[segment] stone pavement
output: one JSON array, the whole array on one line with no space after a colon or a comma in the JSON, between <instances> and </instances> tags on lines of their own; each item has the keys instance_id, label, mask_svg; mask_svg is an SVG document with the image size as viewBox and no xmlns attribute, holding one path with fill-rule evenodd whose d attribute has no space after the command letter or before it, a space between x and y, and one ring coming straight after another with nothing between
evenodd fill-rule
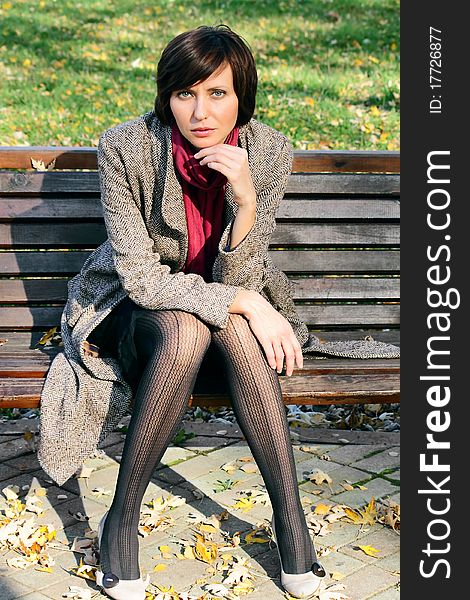
<instances>
[{"instance_id":1,"label":"stone pavement","mask_svg":"<svg viewBox=\"0 0 470 600\"><path fill-rule=\"evenodd\" d=\"M182 539L194 545L197 517L204 520L227 511L221 528L229 534L225 541L240 531L240 545L232 554L247 559L256 578L253 582L254 591L246 597L255 600L286 598L279 581L279 561L276 547L265 534L263 543L245 541L245 535L256 525L269 525L272 512L266 493L246 511L233 507L236 501L265 491L263 481L237 425L183 421L184 431L195 436L168 448L147 489L143 504L157 497L181 496L186 502L164 514L173 517L173 525L140 538L140 564L142 576L150 573L149 592L156 595L159 591L154 585L172 586L180 593L188 590L196 599L205 592L204 584L222 582L227 573L211 571L208 563L196 559L183 560L174 555L183 552ZM51 573L37 570L37 564L22 570L9 566L6 560L19 555L10 550L0 556L0 600L21 600L59 599L72 585L89 590L97 600L104 598L96 584L73 573L85 556L70 549L75 538L83 539L87 530L96 530L97 523L111 502L125 435L117 430L111 434L98 452L84 463L93 470L84 477L73 477L60 488L54 485L38 464L34 450L34 438L28 431L37 431L37 418L0 423L0 490L11 484L20 486L20 496L31 494L39 487L46 488L42 515L33 515L38 523L54 525L58 531L50 554L55 560ZM319 504L329 507L344 504L352 508L362 507L373 498L390 498L399 504L399 438L397 433L338 431L329 429L291 428L300 492L307 519ZM399 535L389 527L377 522L365 525L339 520L332 523L315 537L315 546L330 577L328 584L345 586L341 593L353 600L393 600L399 598ZM318 469L329 475L331 483L314 483L307 476ZM369 556L359 546L371 546L379 551L377 556ZM220 468L233 461L233 471ZM169 546L163 558L160 546ZM159 572L153 569L158 564L166 565ZM86 514L87 520L81 520L77 513Z\"/></svg>"}]
</instances>

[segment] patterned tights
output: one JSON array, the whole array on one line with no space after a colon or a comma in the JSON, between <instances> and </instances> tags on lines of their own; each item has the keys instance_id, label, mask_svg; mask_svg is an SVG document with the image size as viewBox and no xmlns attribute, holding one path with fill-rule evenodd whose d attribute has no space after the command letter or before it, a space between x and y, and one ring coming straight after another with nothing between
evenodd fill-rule
<instances>
[{"instance_id":1,"label":"patterned tights","mask_svg":"<svg viewBox=\"0 0 470 600\"><path fill-rule=\"evenodd\" d=\"M202 361L212 341L225 366L227 382L235 416L259 468L269 495L275 517L276 534L285 573L303 573L309 571L316 557L301 504L289 431L277 373L269 367L262 349L244 317L236 314L230 315L228 326L224 329L208 326L193 314L181 311L161 311L139 310L136 319L134 339L142 371L123 451L114 498L105 523L100 551L101 568L105 574L110 571L121 579L138 579L140 575L138 560L139 545L137 532L142 499L152 475L179 427L188 404Z\"/></svg>"}]
</instances>

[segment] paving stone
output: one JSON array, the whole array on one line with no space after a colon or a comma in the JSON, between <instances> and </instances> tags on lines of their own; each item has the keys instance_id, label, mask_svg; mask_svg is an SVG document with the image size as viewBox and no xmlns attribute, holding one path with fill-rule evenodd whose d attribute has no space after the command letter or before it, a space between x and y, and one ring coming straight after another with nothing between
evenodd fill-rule
<instances>
[{"instance_id":1,"label":"paving stone","mask_svg":"<svg viewBox=\"0 0 470 600\"><path fill-rule=\"evenodd\" d=\"M3 600L13 600L25 595L34 591L32 588L9 577L0 577L0 598Z\"/></svg>"},{"instance_id":2,"label":"paving stone","mask_svg":"<svg viewBox=\"0 0 470 600\"><path fill-rule=\"evenodd\" d=\"M400 572L400 552L398 551L384 558L377 561L377 566L395 575Z\"/></svg>"},{"instance_id":3,"label":"paving stone","mask_svg":"<svg viewBox=\"0 0 470 600\"><path fill-rule=\"evenodd\" d=\"M345 488L341 484L346 482L353 483L370 479L371 476L365 472L348 466L336 465L332 470L325 469L324 472L330 476L333 481L329 485L326 483L317 484L312 481L303 482L300 487L303 491L312 493L317 490L322 490L322 498L328 498L335 494L337 494L345 491Z\"/></svg>"},{"instance_id":4,"label":"paving stone","mask_svg":"<svg viewBox=\"0 0 470 600\"><path fill-rule=\"evenodd\" d=\"M213 437L218 437L222 439L233 439L231 440L241 439L244 437L239 427L238 423L228 423L212 422L208 423L203 421L189 421L183 420L181 426L187 432L193 432L199 435ZM217 433L219 432L225 432L223 433Z\"/></svg>"},{"instance_id":5,"label":"paving stone","mask_svg":"<svg viewBox=\"0 0 470 600\"><path fill-rule=\"evenodd\" d=\"M324 443L340 443L344 445L344 442L338 442L338 440L343 439L347 440L347 445L368 445L372 447L383 448L400 445L400 432L369 431L349 430L337 430L329 428L316 427L304 428L301 429L299 438L301 442L306 442L311 444Z\"/></svg>"},{"instance_id":6,"label":"paving stone","mask_svg":"<svg viewBox=\"0 0 470 600\"><path fill-rule=\"evenodd\" d=\"M105 453L100 456L92 457L87 458L84 464L89 467L100 468L104 466L105 462L107 467L110 464L115 465L119 465L120 458L122 455L124 444L124 439L121 442L108 446L102 449Z\"/></svg>"},{"instance_id":7,"label":"paving stone","mask_svg":"<svg viewBox=\"0 0 470 600\"><path fill-rule=\"evenodd\" d=\"M175 520L179 520L177 527L171 531L179 530L179 523L184 522L187 518L188 514L192 513L204 519L209 518L213 514L219 514L227 510L228 516L227 520L223 522L223 529L232 534L237 531L243 532L251 530L251 526L262 520L250 514L254 511L248 511L247 513L234 509L227 504L217 501L218 494L210 497L205 497L190 504L180 506L171 513ZM189 524L186 524L187 529Z\"/></svg>"},{"instance_id":8,"label":"paving stone","mask_svg":"<svg viewBox=\"0 0 470 600\"><path fill-rule=\"evenodd\" d=\"M156 482L161 482L167 485L172 486L178 485L186 482L187 480L178 473L172 468L167 467L154 472L152 479ZM196 460L194 457L192 461Z\"/></svg>"},{"instance_id":9,"label":"paving stone","mask_svg":"<svg viewBox=\"0 0 470 600\"><path fill-rule=\"evenodd\" d=\"M97 525L102 515L95 515L90 518L88 522L75 521L72 525L67 526L65 529L57 530L56 537L54 541L55 545L63 545L62 551L68 551L73 543L74 538L84 538L87 531L96 530ZM56 554L60 552L59 550L55 550Z\"/></svg>"},{"instance_id":10,"label":"paving stone","mask_svg":"<svg viewBox=\"0 0 470 600\"><path fill-rule=\"evenodd\" d=\"M296 464L297 479L299 483L303 482L308 481L308 475L318 470L325 472L329 474L334 471L341 468L341 465L330 461L326 461L322 460L318 457L312 457L307 460Z\"/></svg>"},{"instance_id":11,"label":"paving stone","mask_svg":"<svg viewBox=\"0 0 470 600\"><path fill-rule=\"evenodd\" d=\"M27 441L22 437L14 437L12 438L4 436L5 437L0 436L0 461L4 461L18 456L31 453L31 447Z\"/></svg>"},{"instance_id":12,"label":"paving stone","mask_svg":"<svg viewBox=\"0 0 470 600\"><path fill-rule=\"evenodd\" d=\"M369 457L355 462L354 467L375 473L379 473L387 469L400 467L400 447L392 447ZM398 453L398 456L390 456L391 451L394 455Z\"/></svg>"},{"instance_id":13,"label":"paving stone","mask_svg":"<svg viewBox=\"0 0 470 600\"><path fill-rule=\"evenodd\" d=\"M222 448L234 444L234 438L230 438L218 436L196 436L185 441L179 444L179 446L197 453L204 453L211 452L219 448Z\"/></svg>"},{"instance_id":14,"label":"paving stone","mask_svg":"<svg viewBox=\"0 0 470 600\"><path fill-rule=\"evenodd\" d=\"M59 530L77 523L77 520L71 515L78 512L90 517L104 513L102 505L88 498L76 498L69 501L66 501L36 517L38 524L51 524L57 530Z\"/></svg>"},{"instance_id":15,"label":"paving stone","mask_svg":"<svg viewBox=\"0 0 470 600\"><path fill-rule=\"evenodd\" d=\"M108 509L111 504L114 494L119 469L119 465L115 464L92 472L89 477L83 478L77 478L75 481L78 488L78 492L80 496L89 498L101 504ZM112 492L109 494L105 494L101 495L93 492L93 490L99 488Z\"/></svg>"},{"instance_id":16,"label":"paving stone","mask_svg":"<svg viewBox=\"0 0 470 600\"><path fill-rule=\"evenodd\" d=\"M183 498L189 503L199 499L201 494L200 490L189 482L182 480L182 485L174 485L156 477L152 477L151 481L161 492L161 494L166 498L171 495Z\"/></svg>"},{"instance_id":17,"label":"paving stone","mask_svg":"<svg viewBox=\"0 0 470 600\"><path fill-rule=\"evenodd\" d=\"M400 591L397 586L393 586L377 594L370 597L370 600L400 600Z\"/></svg>"},{"instance_id":18,"label":"paving stone","mask_svg":"<svg viewBox=\"0 0 470 600\"><path fill-rule=\"evenodd\" d=\"M324 455L329 456L329 453L341 447L341 445L335 444L325 444L315 443L313 444L307 444L293 445L293 451L296 463L300 463L313 457L319 458ZM307 447L311 449L311 452L307 452L301 449L301 447ZM322 459L326 465L331 461Z\"/></svg>"},{"instance_id":19,"label":"paving stone","mask_svg":"<svg viewBox=\"0 0 470 600\"><path fill-rule=\"evenodd\" d=\"M51 487L46 481L36 477L34 473L29 474L25 473L21 473L12 478L4 481L0 484L2 489L9 486L17 486L20 488L18 497L23 498L27 495L31 495L35 489L42 488L49 490ZM60 493L63 491L59 488L53 486L52 497L54 497L54 493ZM41 498L44 502L44 506L47 506L48 502L47 498ZM62 502L64 500L57 500L56 503Z\"/></svg>"},{"instance_id":20,"label":"paving stone","mask_svg":"<svg viewBox=\"0 0 470 600\"><path fill-rule=\"evenodd\" d=\"M393 494L390 496L391 500L392 500L398 504L400 504L400 492Z\"/></svg>"},{"instance_id":21,"label":"paving stone","mask_svg":"<svg viewBox=\"0 0 470 600\"><path fill-rule=\"evenodd\" d=\"M181 505L168 513L175 521L175 525L166 531L168 536L181 538L187 532L189 537L186 539L191 539L194 534L192 526L192 519L189 519L189 515L195 515L204 519L208 518L213 514L219 514L226 510L228 514L227 519L222 522L222 529L232 535L237 531L241 533L247 532L251 530L252 526L262 519L255 518L251 515L251 511L244 513L219 503L215 502L214 497L207 497L203 499L192 504Z\"/></svg>"},{"instance_id":22,"label":"paving stone","mask_svg":"<svg viewBox=\"0 0 470 600\"><path fill-rule=\"evenodd\" d=\"M370 501L373 496L376 500L390 495L397 491L397 486L379 477L370 481L365 484L366 490L362 490L356 489L352 491L346 491L331 497L336 502L343 503L353 508L359 507L370 502Z\"/></svg>"},{"instance_id":23,"label":"paving stone","mask_svg":"<svg viewBox=\"0 0 470 600\"><path fill-rule=\"evenodd\" d=\"M62 594L68 591L70 586L79 587L91 591L93 600L109 600L109 597L97 593L100 588L95 583L73 575L64 577L62 581L42 589L41 593L51 600L64 600Z\"/></svg>"},{"instance_id":24,"label":"paving stone","mask_svg":"<svg viewBox=\"0 0 470 600\"><path fill-rule=\"evenodd\" d=\"M219 467L225 464L237 460L242 457L248 456L253 458L249 450L246 446L231 445L221 449L216 450L206 455L199 455L184 462L173 466L172 470L187 481L194 483L196 478L215 472L218 474L216 478L224 479L228 479L231 475ZM236 472L246 477L246 473L237 470Z\"/></svg>"},{"instance_id":25,"label":"paving stone","mask_svg":"<svg viewBox=\"0 0 470 600\"><path fill-rule=\"evenodd\" d=\"M18 477L21 473L20 471L5 464L0 464L0 482L2 482L1 487L5 487L3 483L4 480L7 480L12 479Z\"/></svg>"},{"instance_id":26,"label":"paving stone","mask_svg":"<svg viewBox=\"0 0 470 600\"><path fill-rule=\"evenodd\" d=\"M339 573L344 576L346 576L364 567L364 563L352 557L339 552L331 552L325 556L320 557L320 561L328 574ZM318 549L317 544L316 547Z\"/></svg>"},{"instance_id":27,"label":"paving stone","mask_svg":"<svg viewBox=\"0 0 470 600\"><path fill-rule=\"evenodd\" d=\"M3 575L4 576L8 577L10 574L12 570L8 565L6 562L7 559L12 558L17 556L17 555L13 550L9 550L0 556L0 579Z\"/></svg>"},{"instance_id":28,"label":"paving stone","mask_svg":"<svg viewBox=\"0 0 470 600\"><path fill-rule=\"evenodd\" d=\"M103 441L98 445L98 449L103 449L106 453L106 449L111 446L122 444L124 443L126 436L126 432L114 431L109 433Z\"/></svg>"},{"instance_id":29,"label":"paving stone","mask_svg":"<svg viewBox=\"0 0 470 600\"><path fill-rule=\"evenodd\" d=\"M257 484L261 485L263 482L261 475L257 475L252 473L248 473L238 470L234 473L230 474L221 469L217 469L208 473L195 478L193 476L190 480L190 483L198 488L203 493L213 496L215 501L217 502L217 497L221 492L214 491L220 489L219 481L225 482L227 480L234 482L231 488L233 490L239 490L251 485Z\"/></svg>"},{"instance_id":30,"label":"paving stone","mask_svg":"<svg viewBox=\"0 0 470 600\"><path fill-rule=\"evenodd\" d=\"M379 565L378 559L386 557L399 551L400 545L400 538L398 534L389 529L382 528L363 536L355 543L353 542L340 548L342 552L366 563ZM377 557L373 557L366 554L358 547L359 542L361 545L370 546L380 551L377 555Z\"/></svg>"},{"instance_id":31,"label":"paving stone","mask_svg":"<svg viewBox=\"0 0 470 600\"><path fill-rule=\"evenodd\" d=\"M169 446L165 452L157 468L161 468L164 466L171 466L178 462L185 461L192 459L198 454L189 449L177 446Z\"/></svg>"},{"instance_id":32,"label":"paving stone","mask_svg":"<svg viewBox=\"0 0 470 600\"><path fill-rule=\"evenodd\" d=\"M0 427L1 435L23 434L25 432L35 432L35 433L39 431L39 418L19 418L19 419L0 421Z\"/></svg>"},{"instance_id":33,"label":"paving stone","mask_svg":"<svg viewBox=\"0 0 470 600\"><path fill-rule=\"evenodd\" d=\"M23 584L31 590L39 591L46 587L54 584L64 579L64 572L56 556L53 557L56 562L52 567L52 573L43 572L36 569L37 565L33 565L24 570L10 569L9 578L21 584ZM72 566L76 566L77 562L74 562ZM72 553L69 554L73 557Z\"/></svg>"},{"instance_id":34,"label":"paving stone","mask_svg":"<svg viewBox=\"0 0 470 600\"><path fill-rule=\"evenodd\" d=\"M358 525L337 521L339 522L331 523L329 532L324 536L315 536L314 540L316 546L321 547L335 546L338 549L348 544L355 542L359 543L359 540L368 533L375 527L379 528L379 526L374 526L366 530L361 529Z\"/></svg>"},{"instance_id":35,"label":"paving stone","mask_svg":"<svg viewBox=\"0 0 470 600\"><path fill-rule=\"evenodd\" d=\"M366 566L341 580L341 584L345 586L345 594L352 600L364 600L394 585L398 580L398 578L373 565L366 565Z\"/></svg>"},{"instance_id":36,"label":"paving stone","mask_svg":"<svg viewBox=\"0 0 470 600\"><path fill-rule=\"evenodd\" d=\"M331 507L336 506L336 503L327 498L325 498L321 495L308 493L303 491L302 486L299 487L301 503L304 509L305 514L307 514L314 511L316 506L319 504L324 504Z\"/></svg>"},{"instance_id":37,"label":"paving stone","mask_svg":"<svg viewBox=\"0 0 470 600\"><path fill-rule=\"evenodd\" d=\"M255 583L255 591L249 595L250 600L265 600L268 598L275 600L277 599L281 600L286 598L285 594L281 590L277 584L273 581L264 581L259 578Z\"/></svg>"},{"instance_id":38,"label":"paving stone","mask_svg":"<svg viewBox=\"0 0 470 600\"><path fill-rule=\"evenodd\" d=\"M46 600L51 597L45 595L40 592L36 591L35 591L20 597L18 597L22 600Z\"/></svg>"},{"instance_id":39,"label":"paving stone","mask_svg":"<svg viewBox=\"0 0 470 600\"><path fill-rule=\"evenodd\" d=\"M170 560L164 559L154 559L151 557L160 554L157 547L148 551L144 551L140 553L141 576L145 576L144 573L150 573L150 581L155 585L160 585L168 587L171 585L176 585L178 590L182 590L194 584L197 579L207 576L206 570L210 565L197 560L182 560L175 558ZM167 564L167 570L156 572L153 571L155 564ZM176 545L171 545L172 550L177 550Z\"/></svg>"},{"instance_id":40,"label":"paving stone","mask_svg":"<svg viewBox=\"0 0 470 600\"><path fill-rule=\"evenodd\" d=\"M346 465L349 465L357 461L364 459L365 455L369 454L375 450L374 446L361 444L355 445L348 444L329 452L330 459L334 462ZM381 451L382 447L380 447Z\"/></svg>"},{"instance_id":41,"label":"paving stone","mask_svg":"<svg viewBox=\"0 0 470 600\"><path fill-rule=\"evenodd\" d=\"M393 473L388 473L385 475L383 476L386 477L388 479L395 481L400 482L400 469L397 470L392 472Z\"/></svg>"}]
</instances>

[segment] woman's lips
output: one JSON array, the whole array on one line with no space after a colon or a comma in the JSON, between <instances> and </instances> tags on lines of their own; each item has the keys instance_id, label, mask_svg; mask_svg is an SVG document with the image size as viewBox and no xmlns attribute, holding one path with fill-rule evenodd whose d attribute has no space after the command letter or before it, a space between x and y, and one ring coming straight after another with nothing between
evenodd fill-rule
<instances>
[{"instance_id":1,"label":"woman's lips","mask_svg":"<svg viewBox=\"0 0 470 600\"><path fill-rule=\"evenodd\" d=\"M214 130L215 129L205 129L203 130L192 130L192 132L195 136L200 137L206 137L211 134Z\"/></svg>"}]
</instances>

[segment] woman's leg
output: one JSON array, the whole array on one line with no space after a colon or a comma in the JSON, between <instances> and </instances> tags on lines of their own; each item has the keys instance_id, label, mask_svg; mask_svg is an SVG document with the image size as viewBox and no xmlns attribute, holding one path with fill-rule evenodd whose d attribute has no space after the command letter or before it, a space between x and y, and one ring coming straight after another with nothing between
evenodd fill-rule
<instances>
[{"instance_id":1,"label":"woman's leg","mask_svg":"<svg viewBox=\"0 0 470 600\"><path fill-rule=\"evenodd\" d=\"M271 501L275 518L276 535L284 571L290 574L306 573L317 559L309 533L300 499L292 448L282 396L277 373L268 364L261 346L251 330L247 320L240 315L232 314L227 328L215 330L212 335L214 342L220 350L225 360L229 385L234 413L260 470Z\"/></svg>"},{"instance_id":2,"label":"woman's leg","mask_svg":"<svg viewBox=\"0 0 470 600\"><path fill-rule=\"evenodd\" d=\"M194 315L181 311L162 311L138 310L134 338L140 364L145 365L135 397L135 401L123 451L114 498L105 523L100 551L101 571L114 573L120 579L132 580L140 577L138 561L138 524L142 499L152 474L177 430L188 405L189 399L202 359L210 344L211 334L207 326Z\"/></svg>"}]
</instances>

